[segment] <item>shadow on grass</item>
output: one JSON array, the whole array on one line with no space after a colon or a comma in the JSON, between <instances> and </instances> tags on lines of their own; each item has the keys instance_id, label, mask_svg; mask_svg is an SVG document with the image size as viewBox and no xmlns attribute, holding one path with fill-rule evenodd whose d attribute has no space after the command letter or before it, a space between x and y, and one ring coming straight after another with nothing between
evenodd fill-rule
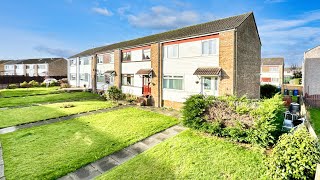
<instances>
[{"instance_id":1,"label":"shadow on grass","mask_svg":"<svg viewBox=\"0 0 320 180\"><path fill-rule=\"evenodd\" d=\"M16 132L0 136L3 146L3 152L5 164L5 174L8 179L55 179L75 170L91 162L93 162L105 156L122 149L142 139L177 123L171 118L161 121L163 116L151 114L152 118L146 118L141 111L133 108L129 108L121 110L78 118L71 120L33 128L21 130ZM145 113L150 115L150 112Z\"/></svg>"}]
</instances>

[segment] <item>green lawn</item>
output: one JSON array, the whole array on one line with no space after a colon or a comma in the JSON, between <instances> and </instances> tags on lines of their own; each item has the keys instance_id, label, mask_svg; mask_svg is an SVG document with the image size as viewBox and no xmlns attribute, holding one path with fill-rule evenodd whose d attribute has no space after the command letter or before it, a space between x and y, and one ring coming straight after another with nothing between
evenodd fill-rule
<instances>
[{"instance_id":1,"label":"green lawn","mask_svg":"<svg viewBox=\"0 0 320 180\"><path fill-rule=\"evenodd\" d=\"M114 106L115 104L109 101L89 100L87 101L72 102L62 103L58 103L36 106L31 106L22 108L8 109L4 110L0 110L0 128L21 124L25 123L38 121L46 119L58 117L66 115L74 114L82 112L86 112L91 110L95 110ZM72 105L75 107L63 108L64 105Z\"/></svg>"},{"instance_id":2,"label":"green lawn","mask_svg":"<svg viewBox=\"0 0 320 180\"><path fill-rule=\"evenodd\" d=\"M235 144L216 137L207 137L190 130L187 130L172 138L137 156L126 163L115 168L109 172L99 177L98 179L182 179L258 179L265 175L265 168L263 164L264 155L260 152L243 148Z\"/></svg>"},{"instance_id":3,"label":"green lawn","mask_svg":"<svg viewBox=\"0 0 320 180\"><path fill-rule=\"evenodd\" d=\"M41 87L37 88L24 88L10 89L6 89L0 90L0 97L4 97L19 96L25 96L37 94L47 94L59 92L60 87L50 87L46 88L44 87Z\"/></svg>"},{"instance_id":4,"label":"green lawn","mask_svg":"<svg viewBox=\"0 0 320 180\"><path fill-rule=\"evenodd\" d=\"M55 179L75 170L89 163L97 160L105 156L113 153L166 128L178 123L177 119L156 113L135 108L127 108L109 112L81 117L66 121L22 130L7 134L0 135L0 139L2 143L4 162L5 160L5 174L7 179Z\"/></svg>"},{"instance_id":5,"label":"green lawn","mask_svg":"<svg viewBox=\"0 0 320 180\"><path fill-rule=\"evenodd\" d=\"M100 95L90 93L88 92L75 92L71 93L67 93L53 94L34 96L17 97L7 98L0 98L0 107L20 106L28 105L38 103L51 102L55 102L65 100L72 100L85 99L89 99L98 98L99 96Z\"/></svg>"},{"instance_id":6,"label":"green lawn","mask_svg":"<svg viewBox=\"0 0 320 180\"><path fill-rule=\"evenodd\" d=\"M319 138L320 136L320 109L318 108L312 108L308 111L310 112L311 123L313 127L314 130L318 136Z\"/></svg>"}]
</instances>

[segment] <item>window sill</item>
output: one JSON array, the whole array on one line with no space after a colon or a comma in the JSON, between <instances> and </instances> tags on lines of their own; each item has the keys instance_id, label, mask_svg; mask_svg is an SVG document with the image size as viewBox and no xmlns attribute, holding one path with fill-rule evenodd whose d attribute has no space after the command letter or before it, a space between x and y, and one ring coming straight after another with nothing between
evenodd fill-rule
<instances>
[{"instance_id":1,"label":"window sill","mask_svg":"<svg viewBox=\"0 0 320 180\"><path fill-rule=\"evenodd\" d=\"M184 89L180 90L181 89L175 89L163 88L163 90L172 91L184 92L185 90Z\"/></svg>"}]
</instances>

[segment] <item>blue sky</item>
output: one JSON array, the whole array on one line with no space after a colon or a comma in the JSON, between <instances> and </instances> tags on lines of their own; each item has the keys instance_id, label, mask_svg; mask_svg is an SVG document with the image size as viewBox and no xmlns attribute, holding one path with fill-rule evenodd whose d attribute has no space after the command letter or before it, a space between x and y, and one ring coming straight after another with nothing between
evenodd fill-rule
<instances>
[{"instance_id":1,"label":"blue sky","mask_svg":"<svg viewBox=\"0 0 320 180\"><path fill-rule=\"evenodd\" d=\"M210 0L206 1L194 0L187 1L177 0L166 1L162 0L138 0L134 1L116 0L56 0L52 1L46 0L1 0L0 5L0 59L34 58L41 57L55 57L60 56L67 57L86 49L152 34L181 27L253 11L255 16L262 42L262 57L285 57L286 64L301 64L304 51L320 44L320 2L316 1L286 0L224 0Z\"/></svg>"}]
</instances>

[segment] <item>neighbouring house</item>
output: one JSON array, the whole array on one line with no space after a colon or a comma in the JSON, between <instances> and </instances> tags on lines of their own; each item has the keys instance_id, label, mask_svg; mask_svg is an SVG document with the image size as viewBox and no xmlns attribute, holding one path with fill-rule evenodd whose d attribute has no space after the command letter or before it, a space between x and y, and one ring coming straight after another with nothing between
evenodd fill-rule
<instances>
[{"instance_id":1,"label":"neighbouring house","mask_svg":"<svg viewBox=\"0 0 320 180\"><path fill-rule=\"evenodd\" d=\"M4 64L10 61L11 60L0 60L0 75L4 75L5 73L5 68Z\"/></svg>"},{"instance_id":2,"label":"neighbouring house","mask_svg":"<svg viewBox=\"0 0 320 180\"><path fill-rule=\"evenodd\" d=\"M311 95L320 95L320 69L319 71L320 65L320 45L318 46L313 48L309 50L304 53L304 58L302 70L302 82L304 90L302 91L306 94Z\"/></svg>"},{"instance_id":3,"label":"neighbouring house","mask_svg":"<svg viewBox=\"0 0 320 180\"><path fill-rule=\"evenodd\" d=\"M262 58L261 61L261 74L260 79L261 85L268 84L274 85L275 86L279 88L281 88L282 85L284 81L284 58Z\"/></svg>"},{"instance_id":4,"label":"neighbouring house","mask_svg":"<svg viewBox=\"0 0 320 180\"><path fill-rule=\"evenodd\" d=\"M154 106L160 107L164 106L169 107L179 108L184 101L191 95L196 94L201 94L218 96L221 95L235 95L239 96L246 95L250 98L260 98L260 92L261 43L253 13L252 12L244 14L226 18L143 37L87 50L73 56L69 58L68 75L70 84L74 86L80 86L95 87L102 88L99 83L104 85L103 87L113 85L121 88L123 92L139 96L152 96L152 101Z\"/></svg>"},{"instance_id":5,"label":"neighbouring house","mask_svg":"<svg viewBox=\"0 0 320 180\"><path fill-rule=\"evenodd\" d=\"M297 72L301 72L302 70L302 68L301 67L297 67L293 68L291 67L288 67L284 68L284 84L289 84L290 80L292 80L294 78L294 74Z\"/></svg>"},{"instance_id":6,"label":"neighbouring house","mask_svg":"<svg viewBox=\"0 0 320 180\"><path fill-rule=\"evenodd\" d=\"M40 58L38 59L31 59L15 60L11 60L5 63L4 64L4 75L10 75L29 76L31 77L36 76L67 76L67 70L68 66L67 64L67 60L63 58Z\"/></svg>"}]
</instances>

